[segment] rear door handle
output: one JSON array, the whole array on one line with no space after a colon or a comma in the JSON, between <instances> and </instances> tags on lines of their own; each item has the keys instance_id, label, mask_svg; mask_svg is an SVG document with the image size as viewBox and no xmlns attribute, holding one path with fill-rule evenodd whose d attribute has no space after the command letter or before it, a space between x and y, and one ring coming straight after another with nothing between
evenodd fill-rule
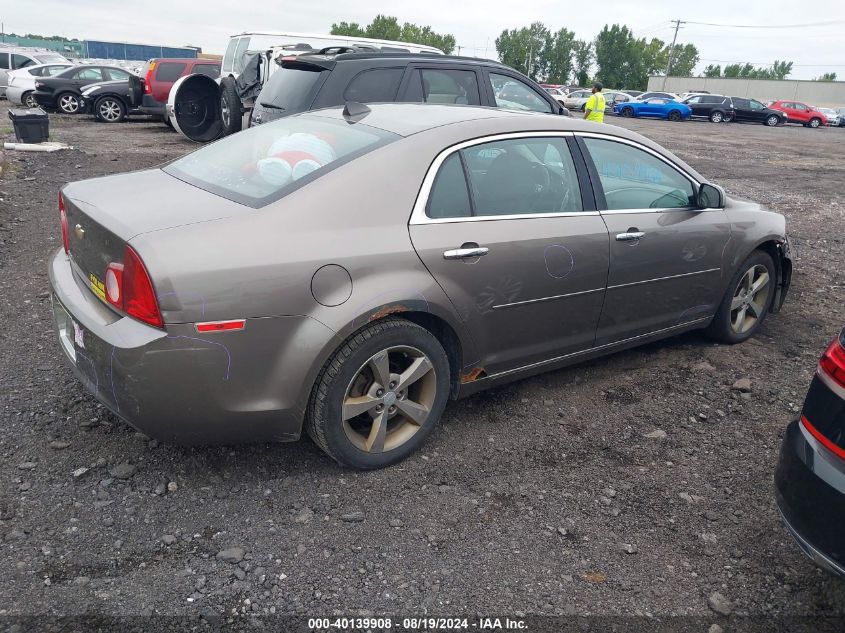
<instances>
[{"instance_id":1,"label":"rear door handle","mask_svg":"<svg viewBox=\"0 0 845 633\"><path fill-rule=\"evenodd\" d=\"M629 232L621 233L616 235L616 241L635 241L641 239L646 233L639 231L634 232Z\"/></svg>"},{"instance_id":2,"label":"rear door handle","mask_svg":"<svg viewBox=\"0 0 845 633\"><path fill-rule=\"evenodd\" d=\"M443 253L444 259L451 260L476 258L488 254L489 250L487 247L474 247L470 248L463 248L448 250Z\"/></svg>"}]
</instances>

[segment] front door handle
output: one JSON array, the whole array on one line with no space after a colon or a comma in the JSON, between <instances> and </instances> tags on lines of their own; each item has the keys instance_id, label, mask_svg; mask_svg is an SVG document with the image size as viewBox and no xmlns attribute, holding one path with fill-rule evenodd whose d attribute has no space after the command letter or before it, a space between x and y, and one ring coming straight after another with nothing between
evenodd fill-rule
<instances>
[{"instance_id":1,"label":"front door handle","mask_svg":"<svg viewBox=\"0 0 845 633\"><path fill-rule=\"evenodd\" d=\"M452 249L445 251L443 254L444 259L450 260L467 259L480 257L488 254L489 250L487 247L483 247L475 246L477 247Z\"/></svg>"},{"instance_id":2,"label":"front door handle","mask_svg":"<svg viewBox=\"0 0 845 633\"><path fill-rule=\"evenodd\" d=\"M621 233L616 235L616 241L635 241L640 239L644 237L645 233L641 231L628 231L630 232Z\"/></svg>"}]
</instances>

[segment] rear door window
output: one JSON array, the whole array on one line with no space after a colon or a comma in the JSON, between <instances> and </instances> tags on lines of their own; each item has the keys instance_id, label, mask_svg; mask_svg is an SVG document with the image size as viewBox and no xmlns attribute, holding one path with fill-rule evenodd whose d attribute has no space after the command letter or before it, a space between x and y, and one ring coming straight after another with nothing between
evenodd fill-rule
<instances>
[{"instance_id":1,"label":"rear door window","mask_svg":"<svg viewBox=\"0 0 845 633\"><path fill-rule=\"evenodd\" d=\"M0 69L6 70L10 69L9 62L9 53L0 52Z\"/></svg>"},{"instance_id":2,"label":"rear door window","mask_svg":"<svg viewBox=\"0 0 845 633\"><path fill-rule=\"evenodd\" d=\"M381 102L391 102L395 101L400 82L404 72L404 68L381 68L366 70L359 73L351 80L344 93L344 99L348 101L355 101L360 103Z\"/></svg>"},{"instance_id":3,"label":"rear door window","mask_svg":"<svg viewBox=\"0 0 845 633\"><path fill-rule=\"evenodd\" d=\"M245 54L248 49L250 37L242 37L238 42L234 55L233 64L233 70L236 74L242 72L246 61L245 58Z\"/></svg>"},{"instance_id":4,"label":"rear door window","mask_svg":"<svg viewBox=\"0 0 845 633\"><path fill-rule=\"evenodd\" d=\"M438 219L468 217L472 215L471 205L464 171L460 154L456 152L448 157L442 165L436 176L426 208L426 216Z\"/></svg>"},{"instance_id":5,"label":"rear door window","mask_svg":"<svg viewBox=\"0 0 845 633\"><path fill-rule=\"evenodd\" d=\"M200 74L215 79L220 76L220 66L215 64L195 64L193 68L193 74Z\"/></svg>"},{"instance_id":6,"label":"rear door window","mask_svg":"<svg viewBox=\"0 0 845 633\"><path fill-rule=\"evenodd\" d=\"M322 83L322 78L330 72L316 65L294 62L285 62L282 67L275 71L260 92L258 99L259 105L289 113L307 111Z\"/></svg>"},{"instance_id":7,"label":"rear door window","mask_svg":"<svg viewBox=\"0 0 845 633\"><path fill-rule=\"evenodd\" d=\"M174 82L181 77L186 67L186 63L168 62L162 62L157 65L155 79L161 82Z\"/></svg>"},{"instance_id":8,"label":"rear door window","mask_svg":"<svg viewBox=\"0 0 845 633\"><path fill-rule=\"evenodd\" d=\"M430 69L424 68L414 70L404 97L404 101L415 102L468 105L481 105L477 76L474 71L457 69Z\"/></svg>"},{"instance_id":9,"label":"rear door window","mask_svg":"<svg viewBox=\"0 0 845 633\"><path fill-rule=\"evenodd\" d=\"M204 190L253 208L262 207L315 180L335 168L397 139L397 135L359 123L352 126L343 121L308 115L287 117L269 125L260 125L227 137L180 158L163 168L166 173Z\"/></svg>"},{"instance_id":10,"label":"rear door window","mask_svg":"<svg viewBox=\"0 0 845 633\"><path fill-rule=\"evenodd\" d=\"M88 81L88 80L99 81L103 81L103 74L101 68L97 67L91 67L78 70L75 75L76 79Z\"/></svg>"},{"instance_id":11,"label":"rear door window","mask_svg":"<svg viewBox=\"0 0 845 633\"><path fill-rule=\"evenodd\" d=\"M233 67L233 61L239 38L231 38L227 46L222 63L222 69L226 72L231 72Z\"/></svg>"},{"instance_id":12,"label":"rear door window","mask_svg":"<svg viewBox=\"0 0 845 633\"><path fill-rule=\"evenodd\" d=\"M126 71L120 69L112 68L108 68L107 71L112 81L113 80L125 80L129 79L130 73Z\"/></svg>"}]
</instances>

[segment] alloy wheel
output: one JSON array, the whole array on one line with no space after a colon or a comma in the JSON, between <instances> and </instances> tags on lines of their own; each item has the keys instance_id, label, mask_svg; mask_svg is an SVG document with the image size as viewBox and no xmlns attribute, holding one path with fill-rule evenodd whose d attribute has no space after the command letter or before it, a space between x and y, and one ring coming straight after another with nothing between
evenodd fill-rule
<instances>
[{"instance_id":1,"label":"alloy wheel","mask_svg":"<svg viewBox=\"0 0 845 633\"><path fill-rule=\"evenodd\" d=\"M122 115L121 106L114 99L104 99L98 106L98 112L103 120L110 122L114 122L119 121Z\"/></svg>"},{"instance_id":2,"label":"alloy wheel","mask_svg":"<svg viewBox=\"0 0 845 633\"><path fill-rule=\"evenodd\" d=\"M30 92L25 95L24 100L24 105L29 108L34 108L38 107L38 103L35 98L33 93Z\"/></svg>"},{"instance_id":3,"label":"alloy wheel","mask_svg":"<svg viewBox=\"0 0 845 633\"><path fill-rule=\"evenodd\" d=\"M821 122L817 119L812 119L810 122L810 126L811 128L815 128L819 127L820 123Z\"/></svg>"},{"instance_id":4,"label":"alloy wheel","mask_svg":"<svg viewBox=\"0 0 845 633\"><path fill-rule=\"evenodd\" d=\"M710 118L713 123L718 123L722 122L723 118L723 116L721 112L715 112L713 113L712 113Z\"/></svg>"},{"instance_id":5,"label":"alloy wheel","mask_svg":"<svg viewBox=\"0 0 845 633\"><path fill-rule=\"evenodd\" d=\"M632 108L624 108L621 113L623 117L631 117L633 116L633 112Z\"/></svg>"},{"instance_id":6,"label":"alloy wheel","mask_svg":"<svg viewBox=\"0 0 845 633\"><path fill-rule=\"evenodd\" d=\"M59 102L59 107L62 112L69 114L75 114L79 108L79 102L76 96L71 94L65 94L60 97Z\"/></svg>"},{"instance_id":7,"label":"alloy wheel","mask_svg":"<svg viewBox=\"0 0 845 633\"><path fill-rule=\"evenodd\" d=\"M777 116L773 115L772 115L768 117L767 121L766 121L768 126L775 126L778 124L779 120Z\"/></svg>"},{"instance_id":8,"label":"alloy wheel","mask_svg":"<svg viewBox=\"0 0 845 633\"><path fill-rule=\"evenodd\" d=\"M668 117L667 115L668 120L675 122L681 120L681 114L674 110L670 112L669 111Z\"/></svg>"},{"instance_id":9,"label":"alloy wheel","mask_svg":"<svg viewBox=\"0 0 845 633\"><path fill-rule=\"evenodd\" d=\"M766 267L760 264L756 264L745 272L736 288L731 303L730 320L733 331L739 334L747 332L755 326L758 321L762 318L767 305L771 286L769 273Z\"/></svg>"},{"instance_id":10,"label":"alloy wheel","mask_svg":"<svg viewBox=\"0 0 845 633\"><path fill-rule=\"evenodd\" d=\"M393 450L409 441L427 421L435 402L437 387L434 365L424 352L409 346L396 346L380 351L365 362L358 370L347 388L342 405L342 423L347 438L360 450L370 453L379 453Z\"/></svg>"},{"instance_id":11,"label":"alloy wheel","mask_svg":"<svg viewBox=\"0 0 845 633\"><path fill-rule=\"evenodd\" d=\"M224 128L228 129L230 122L230 109L227 100L225 96L221 96L221 118Z\"/></svg>"}]
</instances>

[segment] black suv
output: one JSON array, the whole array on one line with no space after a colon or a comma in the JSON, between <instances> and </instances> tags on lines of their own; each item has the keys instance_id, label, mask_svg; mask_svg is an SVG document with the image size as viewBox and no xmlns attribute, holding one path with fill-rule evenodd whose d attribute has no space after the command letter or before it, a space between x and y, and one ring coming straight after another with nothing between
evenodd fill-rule
<instances>
[{"instance_id":1,"label":"black suv","mask_svg":"<svg viewBox=\"0 0 845 633\"><path fill-rule=\"evenodd\" d=\"M757 100L740 97L730 97L734 113L733 120L740 122L760 123L772 127L785 124L787 121L787 115L783 112L769 108Z\"/></svg>"},{"instance_id":2,"label":"black suv","mask_svg":"<svg viewBox=\"0 0 845 633\"><path fill-rule=\"evenodd\" d=\"M535 82L509 67L494 61L465 57L430 54L355 51L345 47L281 56L276 61L279 65L260 89L250 116L250 126L257 125L300 112L341 105L345 103L401 102L491 106L569 116L568 111ZM196 141L208 141L225 134L224 108L211 108L213 95L206 98L197 91L198 84L170 98L174 101L173 114L179 131Z\"/></svg>"},{"instance_id":3,"label":"black suv","mask_svg":"<svg viewBox=\"0 0 845 633\"><path fill-rule=\"evenodd\" d=\"M719 95L705 94L696 94L686 98L682 102L689 106L691 110L691 116L699 118L708 118L711 122L718 123L726 121L730 121L733 117L733 106L729 97Z\"/></svg>"}]
</instances>

